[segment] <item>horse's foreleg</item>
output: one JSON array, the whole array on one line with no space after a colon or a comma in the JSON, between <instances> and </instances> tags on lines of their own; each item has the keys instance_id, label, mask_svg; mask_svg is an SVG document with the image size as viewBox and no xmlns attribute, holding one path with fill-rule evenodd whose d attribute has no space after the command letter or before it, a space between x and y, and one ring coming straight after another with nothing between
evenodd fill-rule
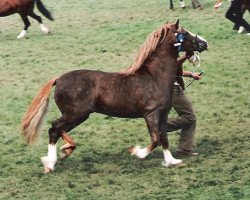
<instances>
[{"instance_id":1,"label":"horse's foreleg","mask_svg":"<svg viewBox=\"0 0 250 200\"><path fill-rule=\"evenodd\" d=\"M178 159L175 159L172 155L169 149L169 147L168 140L166 134L162 133L160 135L160 140L162 144L163 150L164 160L162 164L163 164L163 166L169 167L179 165L182 163L182 160Z\"/></svg>"},{"instance_id":2,"label":"horse's foreleg","mask_svg":"<svg viewBox=\"0 0 250 200\"><path fill-rule=\"evenodd\" d=\"M179 159L175 159L172 155L169 149L169 142L167 136L167 117L164 113L160 119L160 140L163 150L164 158L163 165L167 167L178 165L180 165L182 162L183 161Z\"/></svg>"},{"instance_id":3,"label":"horse's foreleg","mask_svg":"<svg viewBox=\"0 0 250 200\"><path fill-rule=\"evenodd\" d=\"M139 146L134 147L130 147L128 150L132 156L133 155L134 155L140 158L145 158L152 150L158 146L160 142L159 139L159 129L158 131L159 118L158 114L152 114L149 116L145 117L146 122L148 127L151 139L151 143L148 147L144 148L140 148Z\"/></svg>"},{"instance_id":4,"label":"horse's foreleg","mask_svg":"<svg viewBox=\"0 0 250 200\"><path fill-rule=\"evenodd\" d=\"M24 28L21 32L17 37L19 39L24 38L30 25L30 22L26 14L22 13L19 13L23 21L25 26L24 27Z\"/></svg>"}]
</instances>

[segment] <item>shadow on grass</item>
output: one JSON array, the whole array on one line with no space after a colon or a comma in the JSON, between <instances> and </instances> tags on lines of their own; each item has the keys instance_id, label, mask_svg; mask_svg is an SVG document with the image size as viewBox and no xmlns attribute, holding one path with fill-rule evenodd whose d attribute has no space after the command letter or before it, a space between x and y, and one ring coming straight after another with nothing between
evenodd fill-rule
<instances>
[{"instance_id":1,"label":"shadow on grass","mask_svg":"<svg viewBox=\"0 0 250 200\"><path fill-rule=\"evenodd\" d=\"M121 150L115 154L112 150L105 149L104 152L99 152L83 150L81 151L80 155L74 155L64 160L59 160L56 166L56 172L69 171L74 171L83 172L91 174L106 172L112 173L114 171L121 173L138 173L144 170L152 169L161 167L161 163L163 160L163 152L155 151L144 159L140 159L136 157L129 154L126 149Z\"/></svg>"},{"instance_id":2,"label":"shadow on grass","mask_svg":"<svg viewBox=\"0 0 250 200\"><path fill-rule=\"evenodd\" d=\"M84 172L89 174L104 173L111 173L115 172L124 173L132 173L130 174L139 173L149 170L156 170L162 167L163 153L161 147L156 148L155 150L144 159L140 159L134 156L131 156L127 151L127 149L115 149L109 148L98 151L94 148L90 148L90 149L82 147L77 149L72 156L64 160L58 160L55 171L59 173L67 171L73 172ZM178 157L175 152L172 153L175 158L181 158L188 167L195 167L197 163L205 162L208 158L220 153L220 151L223 156L224 150L224 145L229 142L224 139L219 140L214 138L205 137L198 142L195 149L200 155L196 157Z\"/></svg>"}]
</instances>

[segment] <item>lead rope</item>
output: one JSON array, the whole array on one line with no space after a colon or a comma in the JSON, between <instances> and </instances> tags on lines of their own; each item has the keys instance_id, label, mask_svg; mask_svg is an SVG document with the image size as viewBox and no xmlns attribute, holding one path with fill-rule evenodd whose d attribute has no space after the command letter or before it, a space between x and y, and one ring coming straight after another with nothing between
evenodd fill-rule
<instances>
[{"instance_id":1,"label":"lead rope","mask_svg":"<svg viewBox=\"0 0 250 200\"><path fill-rule=\"evenodd\" d=\"M193 56L189 58L189 62L193 64L193 66L199 68L200 66L200 58L198 54L199 53L194 52Z\"/></svg>"},{"instance_id":2,"label":"lead rope","mask_svg":"<svg viewBox=\"0 0 250 200\"><path fill-rule=\"evenodd\" d=\"M189 62L193 64L194 67L199 68L201 63L200 61L200 57L199 57L198 53L194 52L194 55L193 56L189 58ZM190 86L195 80L194 78L186 87L186 88ZM204 70L202 70L199 75L200 77L204 72Z\"/></svg>"}]
</instances>

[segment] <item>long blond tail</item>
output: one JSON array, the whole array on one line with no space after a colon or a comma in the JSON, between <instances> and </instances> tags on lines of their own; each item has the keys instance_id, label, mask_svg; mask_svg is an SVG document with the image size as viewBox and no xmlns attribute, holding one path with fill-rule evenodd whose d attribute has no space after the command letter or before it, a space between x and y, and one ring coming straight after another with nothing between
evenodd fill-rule
<instances>
[{"instance_id":1,"label":"long blond tail","mask_svg":"<svg viewBox=\"0 0 250 200\"><path fill-rule=\"evenodd\" d=\"M50 80L42 87L37 95L36 95L27 109L26 113L25 113L21 122L21 127L22 133L28 145L32 144L36 141L38 134L40 128L46 113L49 103L49 98L52 88L55 84L55 82L58 78L58 77Z\"/></svg>"}]
</instances>

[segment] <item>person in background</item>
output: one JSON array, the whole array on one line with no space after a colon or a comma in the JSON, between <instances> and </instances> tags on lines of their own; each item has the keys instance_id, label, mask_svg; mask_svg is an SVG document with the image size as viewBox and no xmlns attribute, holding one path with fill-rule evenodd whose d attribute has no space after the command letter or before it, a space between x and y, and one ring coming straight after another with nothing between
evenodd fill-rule
<instances>
[{"instance_id":1,"label":"person in background","mask_svg":"<svg viewBox=\"0 0 250 200\"><path fill-rule=\"evenodd\" d=\"M191 0L193 9L203 9L203 8L198 0Z\"/></svg>"},{"instance_id":2,"label":"person in background","mask_svg":"<svg viewBox=\"0 0 250 200\"><path fill-rule=\"evenodd\" d=\"M180 0L180 6L181 8L185 8L185 2L182 0Z\"/></svg>"},{"instance_id":3,"label":"person in background","mask_svg":"<svg viewBox=\"0 0 250 200\"><path fill-rule=\"evenodd\" d=\"M193 141L196 128L196 116L191 102L188 98L184 92L185 88L184 82L182 77L190 77L196 80L201 80L201 75L197 73L193 73L188 71L183 71L182 65L185 60L189 59L192 55L185 54L178 59L178 69L176 81L174 85L174 92L172 98L172 106L179 116L175 118L169 118L167 122L167 131L171 132L173 131L180 130L180 137L178 147L176 151L177 155L182 156L196 156L199 154L192 151L193 147Z\"/></svg>"},{"instance_id":4,"label":"person in background","mask_svg":"<svg viewBox=\"0 0 250 200\"><path fill-rule=\"evenodd\" d=\"M214 6L215 9L218 9L222 4L222 0L217 0Z\"/></svg>"},{"instance_id":5,"label":"person in background","mask_svg":"<svg viewBox=\"0 0 250 200\"><path fill-rule=\"evenodd\" d=\"M191 0L192 6L194 9L203 9L203 8L200 3L199 0ZM185 0L180 0L180 6L181 8L185 8L186 6L185 2L183 1ZM172 0L170 0L170 9L173 9L173 4Z\"/></svg>"},{"instance_id":6,"label":"person in background","mask_svg":"<svg viewBox=\"0 0 250 200\"><path fill-rule=\"evenodd\" d=\"M247 31L247 34L245 34L250 36L250 26L248 22L243 18L242 5L242 0L231 0L231 4L227 11L225 15L226 18L235 23L235 27L233 28L239 29L240 25L241 26ZM242 29L237 32L241 32L244 30L241 28Z\"/></svg>"}]
</instances>

